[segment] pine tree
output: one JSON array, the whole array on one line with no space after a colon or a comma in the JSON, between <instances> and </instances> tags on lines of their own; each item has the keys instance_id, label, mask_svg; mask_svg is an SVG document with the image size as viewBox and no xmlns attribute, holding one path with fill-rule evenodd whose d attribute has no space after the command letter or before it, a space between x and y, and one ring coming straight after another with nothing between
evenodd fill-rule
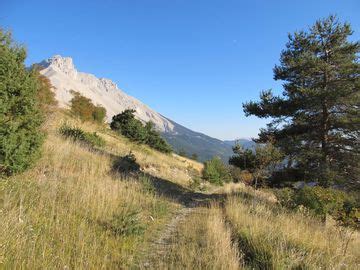
<instances>
[{"instance_id":1,"label":"pine tree","mask_svg":"<svg viewBox=\"0 0 360 270\"><path fill-rule=\"evenodd\" d=\"M23 171L30 166L39 154L40 147L43 140L43 134L40 129L43 118L38 107L37 98L37 93L39 85L38 79L35 70L28 71L23 63L26 57L26 52L24 48L14 43L11 37L11 34L0 29L0 176L4 176Z\"/></svg>"},{"instance_id":2,"label":"pine tree","mask_svg":"<svg viewBox=\"0 0 360 270\"><path fill-rule=\"evenodd\" d=\"M281 54L280 64L274 67L274 79L284 81L284 90L282 96L274 96L271 90L262 91L259 102L250 102L243 105L246 115L254 115L264 118L271 117L273 119L266 129L262 129L259 135L259 142L265 142L269 136L275 139L275 143L287 156L290 166L295 166L304 170L305 178L319 181L322 185L327 186L334 181L345 181L355 183L359 180L360 172L359 168L360 152L359 140L360 130L360 66L358 60L360 49L360 42L351 42L347 39L353 33L349 23L340 23L334 15L318 21L306 32L302 31L289 35L289 40Z\"/></svg>"},{"instance_id":3,"label":"pine tree","mask_svg":"<svg viewBox=\"0 0 360 270\"><path fill-rule=\"evenodd\" d=\"M230 164L239 168L242 170L245 170L251 173L254 179L254 185L256 189L260 181L264 182L268 178L269 178L279 164L283 157L281 152L273 144L271 139L269 142L264 145L258 145L254 151L248 149L244 149L237 143L233 148L234 155L229 159L229 164Z\"/></svg>"},{"instance_id":4,"label":"pine tree","mask_svg":"<svg viewBox=\"0 0 360 270\"><path fill-rule=\"evenodd\" d=\"M147 142L146 141L146 132L142 123L137 119L136 119L134 115L135 111L136 110L128 109L117 115L113 116L112 121L110 125L111 129L117 131L124 136L136 142L143 143Z\"/></svg>"}]
</instances>

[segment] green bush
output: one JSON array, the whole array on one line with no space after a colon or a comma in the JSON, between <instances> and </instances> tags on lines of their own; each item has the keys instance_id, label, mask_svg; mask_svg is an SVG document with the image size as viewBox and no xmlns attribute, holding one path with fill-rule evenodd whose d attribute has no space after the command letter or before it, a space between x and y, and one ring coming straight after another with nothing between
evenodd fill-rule
<instances>
[{"instance_id":1,"label":"green bush","mask_svg":"<svg viewBox=\"0 0 360 270\"><path fill-rule=\"evenodd\" d=\"M275 196L276 196L278 201L281 205L286 207L289 208L293 208L296 206L295 201L295 192L293 189L289 188L283 188L281 189L275 189L274 192Z\"/></svg>"},{"instance_id":2,"label":"green bush","mask_svg":"<svg viewBox=\"0 0 360 270\"><path fill-rule=\"evenodd\" d=\"M225 182L230 182L232 179L229 168L223 162L220 158L216 157L212 158L214 159L209 160L204 163L203 176L204 179L214 184L221 185Z\"/></svg>"},{"instance_id":3,"label":"green bush","mask_svg":"<svg viewBox=\"0 0 360 270\"><path fill-rule=\"evenodd\" d=\"M11 38L11 34L0 29L0 176L6 176L23 171L33 164L36 159L40 156L40 149L44 138L44 134L41 130L41 126L43 122L43 116L39 108L39 104L37 101L37 93L40 86L35 70L28 70L25 66L26 51L23 47L16 44Z\"/></svg>"},{"instance_id":4,"label":"green bush","mask_svg":"<svg viewBox=\"0 0 360 270\"><path fill-rule=\"evenodd\" d=\"M69 138L75 141L79 141L88 145L92 147L101 147L105 146L105 142L96 132L92 133L86 132L81 129L77 127L72 127L66 124L63 124L60 128L59 130L60 134L67 138Z\"/></svg>"},{"instance_id":5,"label":"green bush","mask_svg":"<svg viewBox=\"0 0 360 270\"><path fill-rule=\"evenodd\" d=\"M73 97L70 101L70 109L73 115L80 118L83 121L91 121L99 123L103 123L106 116L106 110L104 107L100 106L95 106L90 99L83 96L79 93L73 90L71 91Z\"/></svg>"},{"instance_id":6,"label":"green bush","mask_svg":"<svg viewBox=\"0 0 360 270\"><path fill-rule=\"evenodd\" d=\"M302 205L312 210L316 214L320 216L324 216L327 214L333 215L342 209L346 196L344 192L328 188L316 187L305 187L296 192L295 201L295 205Z\"/></svg>"},{"instance_id":7,"label":"green bush","mask_svg":"<svg viewBox=\"0 0 360 270\"><path fill-rule=\"evenodd\" d=\"M146 144L155 149L161 152L170 153L172 150L165 140L161 137L159 132L155 130L153 123L149 122L144 126L139 120L135 118L134 114L135 110L128 109L119 114L114 116L110 125L111 129L112 129L118 132L122 135L128 138L133 141Z\"/></svg>"},{"instance_id":8,"label":"green bush","mask_svg":"<svg viewBox=\"0 0 360 270\"><path fill-rule=\"evenodd\" d=\"M319 186L315 187L305 187L299 190L293 190L289 188L279 189L274 192L280 204L289 208L295 208L301 205L305 207L318 217L325 219L326 215L330 215L342 225L360 228L360 207L359 203L354 196L343 191L330 188L325 188Z\"/></svg>"},{"instance_id":9,"label":"green bush","mask_svg":"<svg viewBox=\"0 0 360 270\"><path fill-rule=\"evenodd\" d=\"M145 130L141 122L135 118L134 114L135 110L126 110L121 113L117 115L113 116L112 121L110 125L111 129L115 130L116 131L133 141L137 142L144 143L146 138Z\"/></svg>"}]
</instances>

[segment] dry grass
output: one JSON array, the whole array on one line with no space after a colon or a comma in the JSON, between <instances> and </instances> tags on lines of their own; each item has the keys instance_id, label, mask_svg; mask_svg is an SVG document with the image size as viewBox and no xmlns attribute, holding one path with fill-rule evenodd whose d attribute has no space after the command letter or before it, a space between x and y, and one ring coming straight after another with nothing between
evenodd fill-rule
<instances>
[{"instance_id":1,"label":"dry grass","mask_svg":"<svg viewBox=\"0 0 360 270\"><path fill-rule=\"evenodd\" d=\"M174 155L168 155L157 152L144 145L136 145L124 138L120 137L104 126L78 122L59 112L47 125L48 137L44 145L43 156L36 166L23 174L0 181L0 269L118 269L139 267L140 257L149 252L151 241L171 218L171 214L179 206L171 201L158 196L151 187L151 183L130 177L121 176L110 171L115 158L133 152L142 170L154 176L173 181L183 186L189 186L191 176L199 176L202 169L202 164ZM326 226L319 221L302 213L289 212L277 205L275 197L268 191L256 191L241 184L226 184L221 187L207 187L213 193L225 193L230 196L225 205L224 214L217 205L210 208L196 208L176 229L176 233L170 242L166 256L156 261L154 269L233 269L246 268L269 269L359 269L360 259L360 235L334 226ZM107 141L103 151L97 151L61 138L57 130L65 120L87 131L95 131Z\"/></svg>"},{"instance_id":2,"label":"dry grass","mask_svg":"<svg viewBox=\"0 0 360 270\"><path fill-rule=\"evenodd\" d=\"M241 196L233 196L227 200L225 208L227 218L232 225L234 234L238 240L240 248L245 255L246 264L251 267L262 269L359 269L360 261L360 239L359 235L334 226L327 226L315 219L300 213L288 212L274 204L263 198L260 198L254 193L249 190L245 190ZM348 241L348 246L346 250L344 249Z\"/></svg>"},{"instance_id":3,"label":"dry grass","mask_svg":"<svg viewBox=\"0 0 360 270\"><path fill-rule=\"evenodd\" d=\"M192 177L196 176L199 177L203 168L203 164L193 160L185 158L175 154L165 154L157 151L143 144L136 144L124 137L118 135L106 126L101 127L95 124L87 123L83 123L67 116L64 121L82 128L83 130L92 132L95 131L106 140L107 144L105 148L107 152L111 153L118 156L126 156L131 150L135 155L137 160L143 171L157 177L170 180L176 183L186 187L190 185ZM58 128L61 123L57 122Z\"/></svg>"},{"instance_id":4,"label":"dry grass","mask_svg":"<svg viewBox=\"0 0 360 270\"><path fill-rule=\"evenodd\" d=\"M223 269L225 270L240 269L240 258L237 247L232 244L230 231L226 226L221 214L221 210L217 207L213 207L209 209L204 208L195 210L179 227L176 233L173 237L169 245L168 252L164 257L160 258L154 264L153 269Z\"/></svg>"},{"instance_id":5,"label":"dry grass","mask_svg":"<svg viewBox=\"0 0 360 270\"><path fill-rule=\"evenodd\" d=\"M144 189L143 185L131 178L123 179L109 171L113 162L110 155L93 151L77 144L60 138L56 131L59 121L48 123L46 129L50 132L44 146L43 155L37 166L23 174L4 180L0 181L0 268L11 269L37 269L72 268L83 269L122 268L132 266L136 263L136 257L140 246L165 222L172 209L176 208L174 204ZM121 138L117 145L114 137L114 150L122 145Z\"/></svg>"}]
</instances>

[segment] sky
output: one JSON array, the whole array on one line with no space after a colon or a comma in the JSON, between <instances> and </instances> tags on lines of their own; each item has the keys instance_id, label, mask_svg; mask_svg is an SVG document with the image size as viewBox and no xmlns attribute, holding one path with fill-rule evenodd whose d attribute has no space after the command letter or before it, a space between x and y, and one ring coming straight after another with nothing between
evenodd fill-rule
<instances>
[{"instance_id":1,"label":"sky","mask_svg":"<svg viewBox=\"0 0 360 270\"><path fill-rule=\"evenodd\" d=\"M0 27L11 30L16 41L25 45L28 51L27 65L38 62L57 54L72 57L76 68L80 71L111 79L125 92L137 98L163 115L189 128L220 139L231 139L256 137L260 128L265 126L269 119L259 119L253 116L245 117L242 106L244 102L258 99L260 90L271 89L276 93L282 94L281 82L273 80L273 67L278 64L281 50L285 48L288 33L308 28L318 19L336 13L341 21L350 22L355 33L350 40L360 40L360 0L261 0L236 1L228 0L101 0L74 1L0 0Z\"/></svg>"}]
</instances>

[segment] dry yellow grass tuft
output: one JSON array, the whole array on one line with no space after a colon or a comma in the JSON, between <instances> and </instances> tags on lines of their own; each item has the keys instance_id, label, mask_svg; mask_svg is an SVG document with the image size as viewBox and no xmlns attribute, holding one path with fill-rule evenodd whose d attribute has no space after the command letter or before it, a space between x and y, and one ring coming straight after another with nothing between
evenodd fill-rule
<instances>
[{"instance_id":1,"label":"dry yellow grass tuft","mask_svg":"<svg viewBox=\"0 0 360 270\"><path fill-rule=\"evenodd\" d=\"M238 241L240 250L244 253L247 266L263 269L349 269L358 269L360 262L360 237L356 232L352 232L345 229L333 226L328 226L315 219L301 213L289 212L264 198L259 197L255 192L246 190L240 195L235 195L229 198L225 206L226 215L233 228L234 234Z\"/></svg>"}]
</instances>

